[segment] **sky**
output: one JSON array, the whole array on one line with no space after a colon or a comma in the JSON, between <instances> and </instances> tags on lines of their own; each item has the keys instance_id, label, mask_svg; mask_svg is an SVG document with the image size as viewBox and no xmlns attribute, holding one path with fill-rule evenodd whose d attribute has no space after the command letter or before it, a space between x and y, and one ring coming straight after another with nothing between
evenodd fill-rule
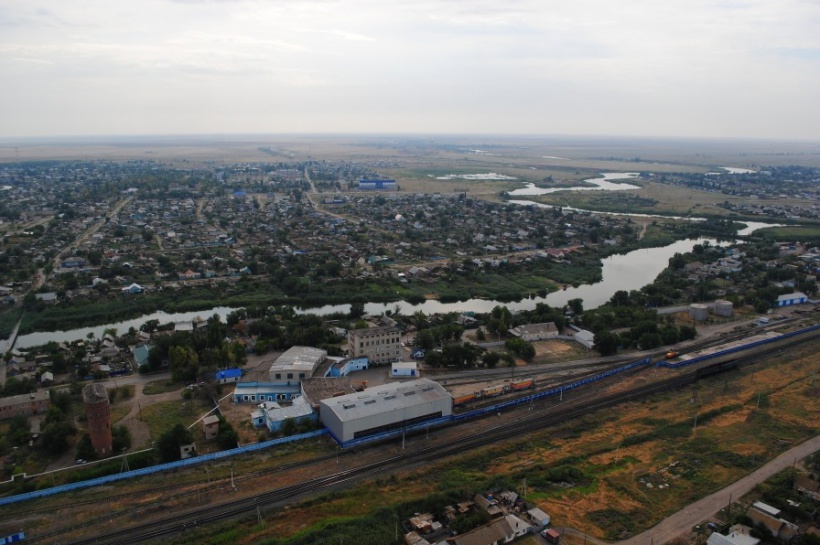
<instances>
[{"instance_id":1,"label":"sky","mask_svg":"<svg viewBox=\"0 0 820 545\"><path fill-rule=\"evenodd\" d=\"M748 138L820 141L820 1L816 0L434 0L0 0L0 137L275 133L502 134Z\"/></svg>"}]
</instances>

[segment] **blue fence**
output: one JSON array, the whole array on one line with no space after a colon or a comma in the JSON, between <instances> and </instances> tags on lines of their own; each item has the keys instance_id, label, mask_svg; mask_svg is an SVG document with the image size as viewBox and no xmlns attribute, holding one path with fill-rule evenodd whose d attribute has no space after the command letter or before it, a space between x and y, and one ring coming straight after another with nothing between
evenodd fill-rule
<instances>
[{"instance_id":1,"label":"blue fence","mask_svg":"<svg viewBox=\"0 0 820 545\"><path fill-rule=\"evenodd\" d=\"M657 363L657 366L672 368L678 368L690 365L726 355L750 349L759 346L788 339L795 336L812 332L820 329L820 325L813 326L767 339L761 340L709 354L678 362L673 363L666 360L662 360Z\"/></svg>"},{"instance_id":2,"label":"blue fence","mask_svg":"<svg viewBox=\"0 0 820 545\"><path fill-rule=\"evenodd\" d=\"M252 444L237 448L203 455L187 459L101 477L85 481L58 486L8 497L0 498L0 506L46 497L65 492L73 491L127 479L154 474L169 470L192 466L231 457L237 455L259 451L270 447L320 436L326 434L327 430L324 429L273 440Z\"/></svg>"}]
</instances>

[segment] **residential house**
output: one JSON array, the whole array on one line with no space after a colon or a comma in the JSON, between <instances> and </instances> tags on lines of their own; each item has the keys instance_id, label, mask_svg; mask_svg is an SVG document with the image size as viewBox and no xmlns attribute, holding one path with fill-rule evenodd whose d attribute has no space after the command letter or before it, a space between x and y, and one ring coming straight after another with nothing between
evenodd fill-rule
<instances>
[{"instance_id":1,"label":"residential house","mask_svg":"<svg viewBox=\"0 0 820 545\"><path fill-rule=\"evenodd\" d=\"M751 528L739 524L732 526L728 534L724 535L716 531L712 533L707 541L707 545L757 545L761 540L750 535Z\"/></svg>"},{"instance_id":2,"label":"residential house","mask_svg":"<svg viewBox=\"0 0 820 545\"><path fill-rule=\"evenodd\" d=\"M748 510L746 514L756 524L761 525L767 529L773 537L783 541L788 542L795 537L798 531L798 527L794 524L780 517L781 511L762 502L755 502Z\"/></svg>"},{"instance_id":3,"label":"residential house","mask_svg":"<svg viewBox=\"0 0 820 545\"><path fill-rule=\"evenodd\" d=\"M514 515L508 515L496 519L484 525L462 534L447 540L454 545L499 545L503 543L508 543L521 536L527 533L531 530L531 526Z\"/></svg>"}]
</instances>

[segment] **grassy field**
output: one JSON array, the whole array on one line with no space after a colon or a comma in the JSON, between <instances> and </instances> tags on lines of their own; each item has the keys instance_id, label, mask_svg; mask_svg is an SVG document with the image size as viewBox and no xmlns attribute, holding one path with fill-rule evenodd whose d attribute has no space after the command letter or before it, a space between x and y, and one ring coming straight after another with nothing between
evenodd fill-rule
<instances>
[{"instance_id":1,"label":"grassy field","mask_svg":"<svg viewBox=\"0 0 820 545\"><path fill-rule=\"evenodd\" d=\"M820 226L786 226L782 227L774 227L759 231L756 234L764 238L775 240L814 241L815 244L820 242Z\"/></svg>"},{"instance_id":2,"label":"grassy field","mask_svg":"<svg viewBox=\"0 0 820 545\"><path fill-rule=\"evenodd\" d=\"M143 393L146 395L155 395L178 390L182 388L181 384L168 380L157 380L146 383L143 388Z\"/></svg>"},{"instance_id":3,"label":"grassy field","mask_svg":"<svg viewBox=\"0 0 820 545\"><path fill-rule=\"evenodd\" d=\"M703 171L721 166L756 168L762 165L791 165L820 166L820 157L814 142L796 142L677 140L601 137L422 135L229 135L222 136L139 137L129 138L66 139L62 142L33 140L0 146L0 162L48 160L86 160L90 158L110 160L154 160L186 165L209 162L220 163L248 161L261 162L302 161L316 159L358 161L377 160L416 164L422 161L461 161L477 165L512 164L527 167L611 171ZM477 154L470 151L476 149L486 152Z\"/></svg>"},{"instance_id":4,"label":"grassy field","mask_svg":"<svg viewBox=\"0 0 820 545\"><path fill-rule=\"evenodd\" d=\"M149 427L151 438L155 439L171 429L175 424L182 423L187 427L203 414L212 408L210 403L198 399L184 400L180 399L179 401L170 401L158 403L142 408L142 414ZM195 432L200 431L196 428Z\"/></svg>"}]
</instances>

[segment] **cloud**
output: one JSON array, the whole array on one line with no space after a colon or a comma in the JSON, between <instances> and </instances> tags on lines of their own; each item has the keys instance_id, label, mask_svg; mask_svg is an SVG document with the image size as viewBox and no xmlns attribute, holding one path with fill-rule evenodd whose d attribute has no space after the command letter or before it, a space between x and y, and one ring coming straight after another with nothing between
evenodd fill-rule
<instances>
[{"instance_id":1,"label":"cloud","mask_svg":"<svg viewBox=\"0 0 820 545\"><path fill-rule=\"evenodd\" d=\"M323 132L428 130L435 132L552 132L595 134L600 131L644 134L729 136L753 130L774 136L820 136L820 118L810 91L819 87L820 5L814 0L752 0L741 2L705 0L581 0L560 3L535 0L345 0L144 0L140 2L35 0L0 5L0 67L4 72L4 86L0 87L1 135L31 131L67 134L79 127L120 134L153 128L150 132L185 132L213 127L212 132L246 132L274 125ZM24 112L47 110L51 114L34 126ZM125 111L117 111L124 96L131 102Z\"/></svg>"}]
</instances>

